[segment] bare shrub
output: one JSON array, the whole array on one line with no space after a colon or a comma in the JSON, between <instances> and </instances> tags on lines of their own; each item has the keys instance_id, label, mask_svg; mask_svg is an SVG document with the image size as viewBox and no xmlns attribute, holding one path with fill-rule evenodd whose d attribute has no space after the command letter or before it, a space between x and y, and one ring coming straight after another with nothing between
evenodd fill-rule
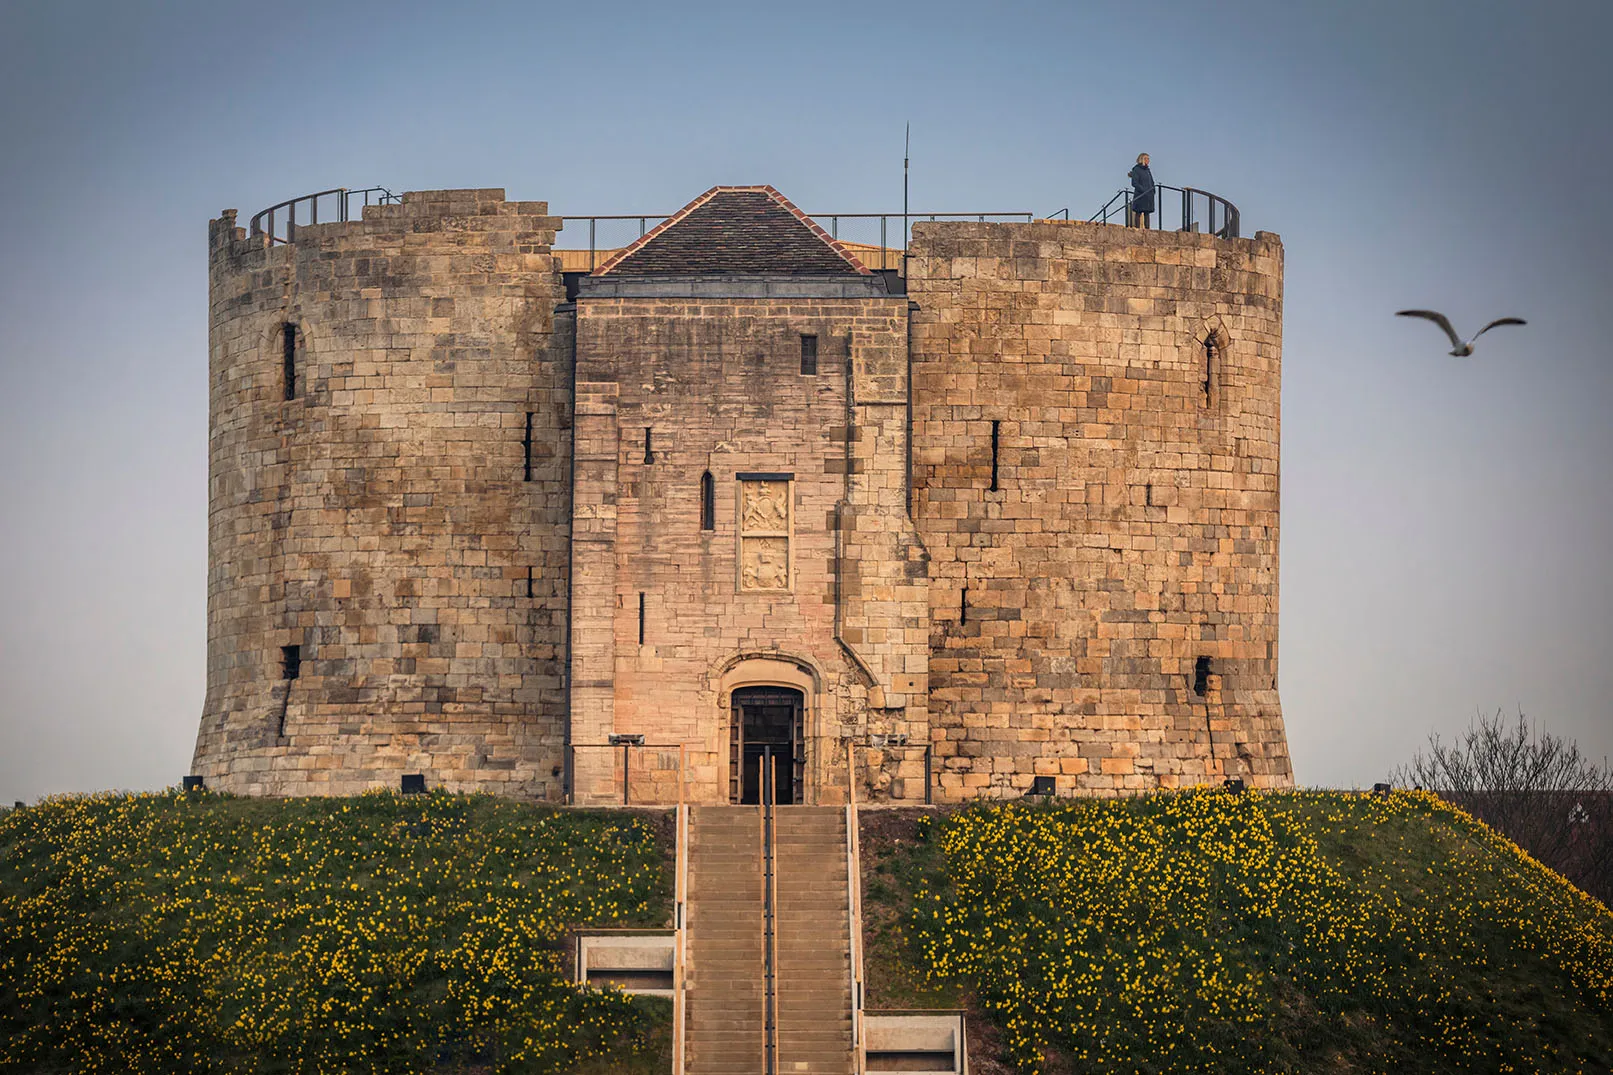
<instances>
[{"instance_id":1,"label":"bare shrub","mask_svg":"<svg viewBox=\"0 0 1613 1075\"><path fill-rule=\"evenodd\" d=\"M1583 890L1606 902L1613 901L1613 769L1604 758L1600 765L1582 753L1575 742L1539 729L1520 711L1515 723L1505 719L1499 710L1492 716L1479 715L1463 735L1448 745L1435 733L1429 737L1429 748L1390 774L1393 783L1430 789L1502 833Z\"/></svg>"}]
</instances>

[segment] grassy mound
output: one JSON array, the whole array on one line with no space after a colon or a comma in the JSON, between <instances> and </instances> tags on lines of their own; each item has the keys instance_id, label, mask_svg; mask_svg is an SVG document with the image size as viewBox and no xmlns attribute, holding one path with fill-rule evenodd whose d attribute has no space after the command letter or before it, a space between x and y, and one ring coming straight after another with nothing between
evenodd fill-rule
<instances>
[{"instance_id":1,"label":"grassy mound","mask_svg":"<svg viewBox=\"0 0 1613 1075\"><path fill-rule=\"evenodd\" d=\"M1492 831L1429 794L1198 792L1129 799L980 806L940 815L865 813L865 907L871 1007L971 1006L987 1024L973 1070L1023 1072L1606 1072L1613 1061L1613 915Z\"/></svg>"},{"instance_id":2,"label":"grassy mound","mask_svg":"<svg viewBox=\"0 0 1613 1075\"><path fill-rule=\"evenodd\" d=\"M562 972L561 940L574 925L665 926L670 906L669 832L659 819L641 814L562 811L479 796L382 794L340 799L262 800L171 794L61 798L0 817L0 1072L543 1072L668 1070L665 1004L570 986Z\"/></svg>"}]
</instances>

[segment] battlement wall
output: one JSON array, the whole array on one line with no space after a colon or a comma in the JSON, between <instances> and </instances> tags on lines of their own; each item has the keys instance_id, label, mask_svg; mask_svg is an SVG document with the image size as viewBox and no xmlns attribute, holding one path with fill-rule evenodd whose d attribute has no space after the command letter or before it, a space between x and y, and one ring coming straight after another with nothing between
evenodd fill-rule
<instances>
[{"instance_id":1,"label":"battlement wall","mask_svg":"<svg viewBox=\"0 0 1613 1075\"><path fill-rule=\"evenodd\" d=\"M411 192L399 204L366 207L362 221L300 226L291 245L245 235L228 211L210 227L210 486L207 694L193 769L215 787L258 794L345 793L396 784L402 772L424 772L435 787L492 787L546 799L560 795L570 499L570 325L555 319L564 292L550 252L558 222L541 202L506 202L500 190Z\"/></svg>"},{"instance_id":2,"label":"battlement wall","mask_svg":"<svg viewBox=\"0 0 1613 1075\"><path fill-rule=\"evenodd\" d=\"M1023 794L1036 776L1053 777L1058 792L1125 792L1240 777L1257 786L1286 786L1292 780L1277 691L1278 471L1282 277L1281 241L1266 232L1248 240L1080 223L916 224L907 275L912 312L914 511L930 557L931 638L929 713L942 799Z\"/></svg>"}]
</instances>

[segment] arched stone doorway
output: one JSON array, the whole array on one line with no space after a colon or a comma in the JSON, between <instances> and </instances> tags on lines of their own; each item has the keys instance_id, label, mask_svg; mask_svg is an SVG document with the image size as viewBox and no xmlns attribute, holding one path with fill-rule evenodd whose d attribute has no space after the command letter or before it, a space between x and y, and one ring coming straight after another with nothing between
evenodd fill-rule
<instances>
[{"instance_id":1,"label":"arched stone doorway","mask_svg":"<svg viewBox=\"0 0 1613 1075\"><path fill-rule=\"evenodd\" d=\"M770 768L772 774L774 801L782 806L803 801L805 775L804 696L800 689L772 686L754 686L735 689L731 696L729 763L729 795L731 803L754 804L761 802L762 773Z\"/></svg>"},{"instance_id":2,"label":"arched stone doorway","mask_svg":"<svg viewBox=\"0 0 1613 1075\"><path fill-rule=\"evenodd\" d=\"M765 754L773 758L775 802L800 804L821 802L824 779L821 737L826 722L833 722L832 699L823 692L821 674L807 656L776 651L738 653L711 672L717 697L718 749L726 748L726 765L719 754L717 801L755 803L759 798L758 763Z\"/></svg>"}]
</instances>

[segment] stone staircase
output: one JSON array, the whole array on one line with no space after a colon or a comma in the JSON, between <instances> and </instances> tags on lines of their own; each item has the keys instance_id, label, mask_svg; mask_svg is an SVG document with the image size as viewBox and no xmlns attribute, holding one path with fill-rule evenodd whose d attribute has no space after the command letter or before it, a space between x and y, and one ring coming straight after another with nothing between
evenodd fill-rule
<instances>
[{"instance_id":1,"label":"stone staircase","mask_svg":"<svg viewBox=\"0 0 1613 1075\"><path fill-rule=\"evenodd\" d=\"M689 817L685 1061L686 1075L764 1075L768 1071L766 974L767 946L762 807L692 807ZM844 808L789 806L772 809L776 880L772 945L777 968L774 1002L777 1075L849 1075L853 1070L849 919L847 902L846 829Z\"/></svg>"},{"instance_id":2,"label":"stone staircase","mask_svg":"<svg viewBox=\"0 0 1613 1075\"><path fill-rule=\"evenodd\" d=\"M853 1071L846 816L844 807L788 806L774 810L776 841L778 1074L845 1075Z\"/></svg>"},{"instance_id":3,"label":"stone staircase","mask_svg":"<svg viewBox=\"0 0 1613 1075\"><path fill-rule=\"evenodd\" d=\"M696 807L689 814L689 879L685 981L687 1004L684 1057L686 1075L761 1075L764 1071L764 940L762 863L762 809L754 806Z\"/></svg>"}]
</instances>

